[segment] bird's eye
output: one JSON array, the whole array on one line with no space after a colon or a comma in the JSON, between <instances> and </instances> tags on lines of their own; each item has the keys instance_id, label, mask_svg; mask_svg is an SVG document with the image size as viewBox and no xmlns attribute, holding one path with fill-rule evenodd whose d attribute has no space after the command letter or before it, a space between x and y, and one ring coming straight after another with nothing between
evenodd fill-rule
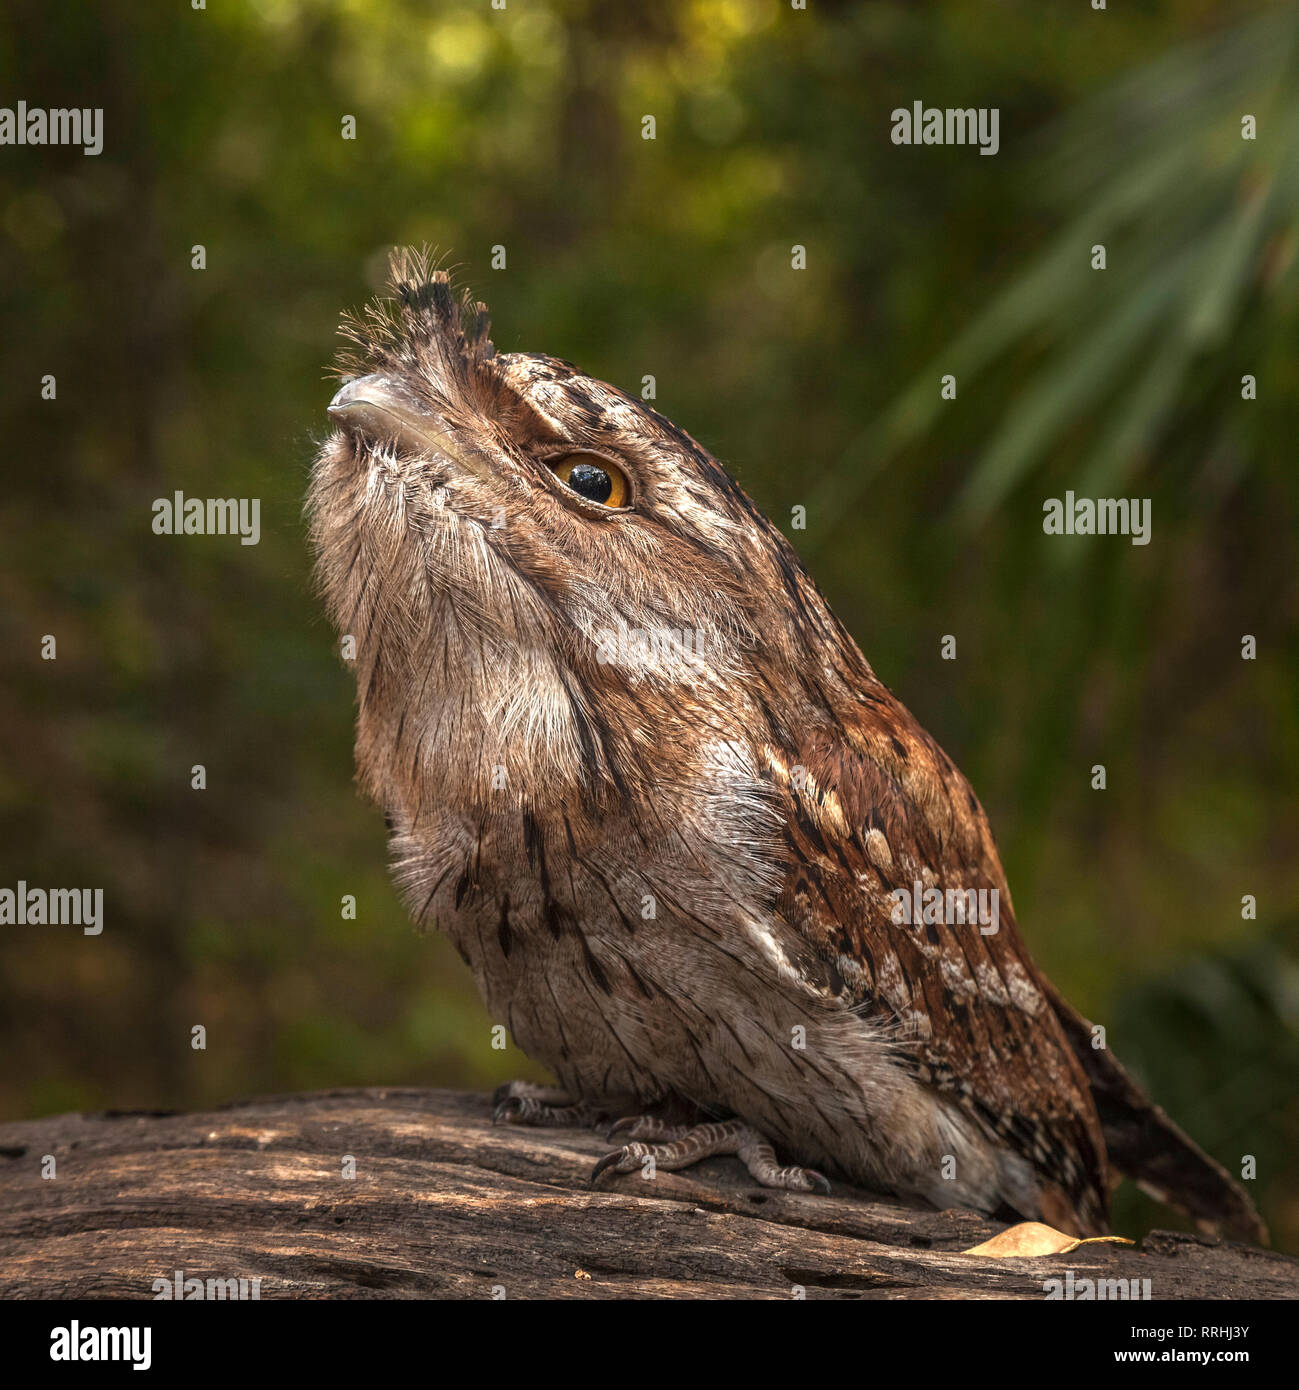
<instances>
[{"instance_id":1,"label":"bird's eye","mask_svg":"<svg viewBox=\"0 0 1299 1390\"><path fill-rule=\"evenodd\" d=\"M587 454L573 454L562 457L549 465L556 476L573 491L586 500L611 508L620 508L627 505L630 494L630 485L626 476L620 468L602 456Z\"/></svg>"}]
</instances>

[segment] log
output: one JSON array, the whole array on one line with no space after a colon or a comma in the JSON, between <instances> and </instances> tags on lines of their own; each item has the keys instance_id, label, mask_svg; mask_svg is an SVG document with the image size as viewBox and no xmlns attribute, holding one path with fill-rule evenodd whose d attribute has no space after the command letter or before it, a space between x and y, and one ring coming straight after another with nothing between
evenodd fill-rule
<instances>
[{"instance_id":1,"label":"log","mask_svg":"<svg viewBox=\"0 0 1299 1390\"><path fill-rule=\"evenodd\" d=\"M714 1159L681 1173L606 1175L593 1190L589 1172L608 1146L596 1132L493 1126L489 1096L422 1089L350 1089L263 1099L196 1114L122 1113L74 1114L0 1126L0 1298L156 1298L159 1281L251 1279L261 1299L527 1298L1041 1299L1048 1279L1149 1280L1153 1299L1299 1297L1299 1261L1261 1249L1171 1232L1154 1232L1137 1248L1091 1243L1061 1256L997 1259L959 1253L1003 1229L1003 1224L966 1210L937 1211L837 1185L829 1198L758 1189L734 1159Z\"/></svg>"}]
</instances>

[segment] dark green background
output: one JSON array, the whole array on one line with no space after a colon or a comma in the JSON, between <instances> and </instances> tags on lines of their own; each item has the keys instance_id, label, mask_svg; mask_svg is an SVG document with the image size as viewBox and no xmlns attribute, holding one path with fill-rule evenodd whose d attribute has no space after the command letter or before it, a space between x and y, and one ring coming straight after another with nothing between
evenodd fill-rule
<instances>
[{"instance_id":1,"label":"dark green background","mask_svg":"<svg viewBox=\"0 0 1299 1390\"><path fill-rule=\"evenodd\" d=\"M1026 935L1041 963L1185 1126L1230 1167L1257 1155L1256 1193L1281 1244L1299 1246L1296 613L1299 26L1295 6L1223 3L851 3L720 0L647 4L258 1L61 6L10 0L0 21L0 105L103 106L105 152L0 147L0 368L6 442L0 649L0 882L105 888L105 933L13 926L0 933L0 1118L80 1107L197 1107L240 1095L369 1082L483 1085L530 1070L516 1052L495 1053L471 982L443 941L416 939L386 878L383 822L351 789L352 683L312 594L300 504L326 401L337 314L372 293L392 243L433 243L493 308L498 346L559 354L630 390L654 374L660 408L709 446L788 532L792 506L808 507L807 530L789 532L873 663L970 776L991 814ZM1043 537L1041 502L1066 490L1152 498L1153 543ZM262 543L153 536L151 502L174 491L262 498ZM890 110L913 103L1000 108L1001 153L892 145ZM1172 1219L1125 1195L1119 1229ZM959 378L955 402L937 394L945 371ZM192 764L207 766L208 790L190 790Z\"/></svg>"}]
</instances>

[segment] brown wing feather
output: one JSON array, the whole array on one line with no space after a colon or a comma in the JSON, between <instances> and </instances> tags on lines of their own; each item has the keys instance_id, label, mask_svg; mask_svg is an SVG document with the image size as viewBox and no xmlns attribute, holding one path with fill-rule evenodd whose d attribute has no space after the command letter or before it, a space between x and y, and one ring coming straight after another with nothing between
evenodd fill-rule
<instances>
[{"instance_id":1,"label":"brown wing feather","mask_svg":"<svg viewBox=\"0 0 1299 1390\"><path fill-rule=\"evenodd\" d=\"M886 689L875 681L852 708L836 710L840 730L805 735L791 764L771 749L773 777L784 798L788 856L777 910L812 943L865 1015L894 1020L899 1050L926 1083L954 1098L987 1132L1032 1163L1043 1183L1043 1214L1086 1231L1104 1229L1107 1183L1105 1147L1088 1082L1061 1029L1041 978L1018 933L1005 879L983 811L965 780L934 741ZM996 891L1000 910L996 932L984 935L977 924L895 924L893 889L910 892L917 881L927 888Z\"/></svg>"}]
</instances>

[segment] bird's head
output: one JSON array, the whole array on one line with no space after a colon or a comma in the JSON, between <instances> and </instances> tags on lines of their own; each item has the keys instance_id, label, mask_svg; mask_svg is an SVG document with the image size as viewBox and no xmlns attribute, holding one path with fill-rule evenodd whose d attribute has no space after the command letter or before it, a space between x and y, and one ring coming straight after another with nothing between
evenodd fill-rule
<instances>
[{"instance_id":1,"label":"bird's head","mask_svg":"<svg viewBox=\"0 0 1299 1390\"><path fill-rule=\"evenodd\" d=\"M670 749L680 777L703 740L723 738L792 666L799 685L822 644L842 645L842 633L786 542L718 463L690 437L649 406L553 357L494 351L484 307L455 292L447 274L416 253L397 252L392 263L393 296L344 321L350 348L312 481L310 505L319 579L339 632L353 638L361 708L358 757L375 795L383 795L375 766L422 765L426 790L476 804L506 787L524 799L547 787L558 796L626 796Z\"/></svg>"}]
</instances>

